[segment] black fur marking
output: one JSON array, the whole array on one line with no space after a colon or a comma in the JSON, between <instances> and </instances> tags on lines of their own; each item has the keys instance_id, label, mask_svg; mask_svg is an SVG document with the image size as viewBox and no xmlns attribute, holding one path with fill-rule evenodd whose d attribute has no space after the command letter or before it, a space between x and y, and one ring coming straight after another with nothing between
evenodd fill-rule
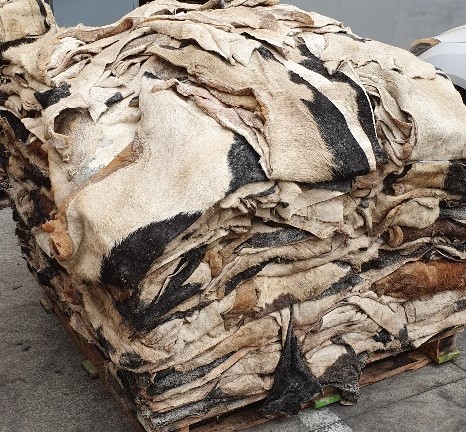
<instances>
[{"instance_id":1,"label":"black fur marking","mask_svg":"<svg viewBox=\"0 0 466 432\"><path fill-rule=\"evenodd\" d=\"M22 38L11 41L5 42L0 44L0 66L4 66L9 64L10 62L4 59L3 54L6 51L10 48L17 47L23 44L28 44L32 43L36 41L36 38L30 37L24 37L26 38Z\"/></svg>"},{"instance_id":2,"label":"black fur marking","mask_svg":"<svg viewBox=\"0 0 466 432\"><path fill-rule=\"evenodd\" d=\"M175 285L171 287L171 298L169 293L163 293L163 297L161 299L157 299L156 303L151 304L149 308L142 315L135 326L136 330L141 331L150 331L159 325L160 318L172 309L195 295L200 293L203 285L199 283L193 284L186 284L175 289Z\"/></svg>"},{"instance_id":3,"label":"black fur marking","mask_svg":"<svg viewBox=\"0 0 466 432\"><path fill-rule=\"evenodd\" d=\"M408 174L412 167L412 164L410 164L405 166L400 174L395 173L391 173L386 176L383 181L384 188L383 191L387 194L391 194L392 196L395 192L393 186L394 183L398 180L404 177Z\"/></svg>"},{"instance_id":4,"label":"black fur marking","mask_svg":"<svg viewBox=\"0 0 466 432\"><path fill-rule=\"evenodd\" d=\"M206 247L200 247L200 248L189 251L181 260L170 281L165 288L161 295L156 298L145 311L138 323L142 330L153 329L157 320L172 309L190 298L201 291L202 284L182 284L190 277L201 262L205 255Z\"/></svg>"},{"instance_id":5,"label":"black fur marking","mask_svg":"<svg viewBox=\"0 0 466 432\"><path fill-rule=\"evenodd\" d=\"M363 38L359 37L355 35L344 32L338 32L338 35L341 36L347 37L355 41L363 43L367 42L367 40Z\"/></svg>"},{"instance_id":6,"label":"black fur marking","mask_svg":"<svg viewBox=\"0 0 466 432\"><path fill-rule=\"evenodd\" d=\"M436 74L447 80L451 82L451 80L448 76L448 75L443 72L443 70L437 67L435 68L436 70Z\"/></svg>"},{"instance_id":7,"label":"black fur marking","mask_svg":"<svg viewBox=\"0 0 466 432\"><path fill-rule=\"evenodd\" d=\"M448 75L445 74L438 71L437 70L436 74L441 77L450 82L451 82L451 80Z\"/></svg>"},{"instance_id":8,"label":"black fur marking","mask_svg":"<svg viewBox=\"0 0 466 432\"><path fill-rule=\"evenodd\" d=\"M45 209L42 204L41 199L40 192L36 189L32 189L29 194L30 198L34 205L33 210L32 216L28 219L27 224L32 228L41 225L47 221L50 217L49 213Z\"/></svg>"},{"instance_id":9,"label":"black fur marking","mask_svg":"<svg viewBox=\"0 0 466 432\"><path fill-rule=\"evenodd\" d=\"M361 370L362 366L360 361L351 346L345 344L347 351L347 353L340 356L324 373L319 379L320 383L324 388L331 386L341 390L344 400L355 402L359 395L359 381L361 374Z\"/></svg>"},{"instance_id":10,"label":"black fur marking","mask_svg":"<svg viewBox=\"0 0 466 432\"><path fill-rule=\"evenodd\" d=\"M409 336L407 326L405 325L400 331L398 337L402 343L402 347L405 348L411 348L412 344L413 343L409 340Z\"/></svg>"},{"instance_id":11,"label":"black fur marking","mask_svg":"<svg viewBox=\"0 0 466 432\"><path fill-rule=\"evenodd\" d=\"M41 284L44 286L52 287L51 282L51 281L58 273L58 271L54 268L50 266L39 270L36 274L39 282Z\"/></svg>"},{"instance_id":12,"label":"black fur marking","mask_svg":"<svg viewBox=\"0 0 466 432\"><path fill-rule=\"evenodd\" d=\"M36 0L37 3L41 14L45 19L47 16L47 12L42 0ZM44 18L44 25L47 31L48 30L50 29L50 26Z\"/></svg>"},{"instance_id":13,"label":"black fur marking","mask_svg":"<svg viewBox=\"0 0 466 432\"><path fill-rule=\"evenodd\" d=\"M170 321L177 319L185 319L193 315L195 312L200 311L212 303L209 301L205 301L200 303L196 306L185 311L179 311L172 314L164 317L159 320L154 324L154 328L163 324ZM148 329L151 330L153 329Z\"/></svg>"},{"instance_id":14,"label":"black fur marking","mask_svg":"<svg viewBox=\"0 0 466 432\"><path fill-rule=\"evenodd\" d=\"M16 223L15 233L17 236L20 244L23 245L29 246L34 240L31 233L30 229L28 226L19 215L19 214L14 206L14 202L12 201L11 206L13 210L13 219Z\"/></svg>"},{"instance_id":15,"label":"black fur marking","mask_svg":"<svg viewBox=\"0 0 466 432\"><path fill-rule=\"evenodd\" d=\"M133 305L134 297L124 302L116 304L116 308L122 316L134 329L139 334L146 334L155 328L175 319L185 319L191 316L196 312L201 310L208 306L211 302L202 302L193 308L183 311L178 311L172 314L163 317L155 321L150 322L149 326L147 325L149 320L144 318L145 312L144 310L140 311Z\"/></svg>"},{"instance_id":16,"label":"black fur marking","mask_svg":"<svg viewBox=\"0 0 466 432\"><path fill-rule=\"evenodd\" d=\"M234 140L228 153L228 162L232 177L227 194L230 194L246 184L268 180L259 163L259 157L243 136L235 133L234 136Z\"/></svg>"},{"instance_id":17,"label":"black fur marking","mask_svg":"<svg viewBox=\"0 0 466 432\"><path fill-rule=\"evenodd\" d=\"M22 246L20 247L22 255L23 255L29 259L31 259L31 253L32 251L30 247L24 245L20 245ZM28 262L28 267L31 272L34 273L38 270L29 265L29 263ZM52 286L49 284L45 284L45 283L42 285L47 286ZM24 257L23 258L24 260Z\"/></svg>"},{"instance_id":18,"label":"black fur marking","mask_svg":"<svg viewBox=\"0 0 466 432\"><path fill-rule=\"evenodd\" d=\"M150 421L152 426L157 430L175 422L191 417L204 417L214 408L220 406L226 406L241 399L240 397L224 395L219 389L214 389L211 393L206 396L206 398L198 402L194 402L164 413L155 413L151 415Z\"/></svg>"},{"instance_id":19,"label":"black fur marking","mask_svg":"<svg viewBox=\"0 0 466 432\"><path fill-rule=\"evenodd\" d=\"M0 166L6 169L8 165L9 160L9 156L5 146L4 146L0 144Z\"/></svg>"},{"instance_id":20,"label":"black fur marking","mask_svg":"<svg viewBox=\"0 0 466 432\"><path fill-rule=\"evenodd\" d=\"M211 363L188 372L176 372L173 368L157 372L154 382L147 389L148 396L158 396L170 390L192 382L205 376L218 366L225 362L229 358L231 354L229 354L212 362Z\"/></svg>"},{"instance_id":21,"label":"black fur marking","mask_svg":"<svg viewBox=\"0 0 466 432\"><path fill-rule=\"evenodd\" d=\"M461 163L455 162L451 163L446 177L444 183L444 189L449 192L460 195L466 195L466 165Z\"/></svg>"},{"instance_id":22,"label":"black fur marking","mask_svg":"<svg viewBox=\"0 0 466 432\"><path fill-rule=\"evenodd\" d=\"M261 56L264 60L270 61L274 61L279 63L278 59L276 59L272 52L269 49L262 45L261 47L257 48L256 49L256 50Z\"/></svg>"},{"instance_id":23,"label":"black fur marking","mask_svg":"<svg viewBox=\"0 0 466 432\"><path fill-rule=\"evenodd\" d=\"M449 206L445 203L441 203L440 210L440 215L441 219L447 219L466 220L466 206L459 206L451 207Z\"/></svg>"},{"instance_id":24,"label":"black fur marking","mask_svg":"<svg viewBox=\"0 0 466 432\"><path fill-rule=\"evenodd\" d=\"M178 49L182 49L186 47L190 46L197 43L195 40L191 39L185 39L181 41ZM175 49L177 49L173 47L171 47L169 48Z\"/></svg>"},{"instance_id":25,"label":"black fur marking","mask_svg":"<svg viewBox=\"0 0 466 432\"><path fill-rule=\"evenodd\" d=\"M184 255L180 261L170 281L166 287L163 293L159 296L154 304L159 303L163 303L164 298L167 297L171 298L174 295L176 295L175 291L179 290L184 282L190 277L202 261L206 252L206 246L202 246L198 248L191 250Z\"/></svg>"},{"instance_id":26,"label":"black fur marking","mask_svg":"<svg viewBox=\"0 0 466 432\"><path fill-rule=\"evenodd\" d=\"M117 377L121 383L125 393L130 399L131 401L135 401L137 399L139 391L138 390L134 373L129 372L122 369L117 369Z\"/></svg>"},{"instance_id":27,"label":"black fur marking","mask_svg":"<svg viewBox=\"0 0 466 432\"><path fill-rule=\"evenodd\" d=\"M101 326L97 328L96 333L97 340L100 346L105 352L108 355L115 352L114 348L111 344L105 337L103 334L103 329Z\"/></svg>"},{"instance_id":28,"label":"black fur marking","mask_svg":"<svg viewBox=\"0 0 466 432\"><path fill-rule=\"evenodd\" d=\"M464 105L465 103L466 105L466 90L456 85L454 85L455 88L459 93L462 99Z\"/></svg>"},{"instance_id":29,"label":"black fur marking","mask_svg":"<svg viewBox=\"0 0 466 432\"><path fill-rule=\"evenodd\" d=\"M333 283L330 287L319 295L316 299L321 299L337 294L344 292L356 285L362 281L361 276L351 271L337 282Z\"/></svg>"},{"instance_id":30,"label":"black fur marking","mask_svg":"<svg viewBox=\"0 0 466 432\"><path fill-rule=\"evenodd\" d=\"M136 369L146 364L146 360L145 362L136 352L125 352L120 356L119 361L119 365L124 368L131 369Z\"/></svg>"},{"instance_id":31,"label":"black fur marking","mask_svg":"<svg viewBox=\"0 0 466 432\"><path fill-rule=\"evenodd\" d=\"M271 302L273 303L267 303L264 308L260 311L254 314L254 313L248 314L256 319L264 317L274 312L290 308L293 305L300 302L296 297L288 293L289 294L281 294Z\"/></svg>"},{"instance_id":32,"label":"black fur marking","mask_svg":"<svg viewBox=\"0 0 466 432\"><path fill-rule=\"evenodd\" d=\"M14 202L12 202L12 215L13 219L17 224L16 233L19 237L19 235L17 231L20 230L29 239L31 238L31 233L29 232L29 228L25 222L24 222L16 208L14 204Z\"/></svg>"},{"instance_id":33,"label":"black fur marking","mask_svg":"<svg viewBox=\"0 0 466 432\"><path fill-rule=\"evenodd\" d=\"M311 52L305 44L303 43L297 46L302 56L307 58L299 64L308 69L321 75L330 80L331 76L325 66L323 61L313 54Z\"/></svg>"},{"instance_id":34,"label":"black fur marking","mask_svg":"<svg viewBox=\"0 0 466 432\"><path fill-rule=\"evenodd\" d=\"M9 196L6 191L7 187L8 187L5 180L1 180L3 181L0 181L0 200L4 200L7 202L9 202ZM1 210L1 206L5 204L1 204L0 207ZM8 205L7 203L6 205Z\"/></svg>"},{"instance_id":35,"label":"black fur marking","mask_svg":"<svg viewBox=\"0 0 466 432\"><path fill-rule=\"evenodd\" d=\"M69 90L71 86L68 84L63 84L62 86L55 88L42 92L35 92L34 95L39 103L40 103L43 109L45 109L57 103L62 99L70 96L71 94Z\"/></svg>"},{"instance_id":36,"label":"black fur marking","mask_svg":"<svg viewBox=\"0 0 466 432\"><path fill-rule=\"evenodd\" d=\"M392 337L390 333L385 329L383 329L379 331L373 338L376 342L380 342L384 344L385 345L390 342L392 341Z\"/></svg>"},{"instance_id":37,"label":"black fur marking","mask_svg":"<svg viewBox=\"0 0 466 432\"><path fill-rule=\"evenodd\" d=\"M0 106L3 106L7 100L8 100L9 96L7 93L0 91Z\"/></svg>"},{"instance_id":38,"label":"black fur marking","mask_svg":"<svg viewBox=\"0 0 466 432\"><path fill-rule=\"evenodd\" d=\"M122 100L123 100L123 95L120 93L122 92L117 92L116 94L109 98L105 101L105 105L108 107L110 107L115 104Z\"/></svg>"},{"instance_id":39,"label":"black fur marking","mask_svg":"<svg viewBox=\"0 0 466 432\"><path fill-rule=\"evenodd\" d=\"M187 39L189 40L183 40L178 48L174 46L163 44L165 45L160 45L160 48L164 48L164 49L173 51L178 50L196 43L196 41L192 39Z\"/></svg>"},{"instance_id":40,"label":"black fur marking","mask_svg":"<svg viewBox=\"0 0 466 432\"><path fill-rule=\"evenodd\" d=\"M334 181L315 183L298 183L299 186L306 189L323 189L342 192L345 193L351 192L352 186L352 180L343 180L341 181Z\"/></svg>"},{"instance_id":41,"label":"black fur marking","mask_svg":"<svg viewBox=\"0 0 466 432\"><path fill-rule=\"evenodd\" d=\"M13 131L15 135L16 139L24 143L26 142L29 136L29 132L20 119L10 112L5 110L0 110L0 117L6 120Z\"/></svg>"},{"instance_id":42,"label":"black fur marking","mask_svg":"<svg viewBox=\"0 0 466 432\"><path fill-rule=\"evenodd\" d=\"M295 415L299 413L302 404L308 402L313 398L322 393L322 387L318 380L311 372L303 359L299 348L297 339L290 324L280 360L275 371L274 384L261 410L262 413L267 416L282 413L286 415Z\"/></svg>"},{"instance_id":43,"label":"black fur marking","mask_svg":"<svg viewBox=\"0 0 466 432\"><path fill-rule=\"evenodd\" d=\"M150 79L160 79L157 76L152 73L148 71L144 72L143 76Z\"/></svg>"},{"instance_id":44,"label":"black fur marking","mask_svg":"<svg viewBox=\"0 0 466 432\"><path fill-rule=\"evenodd\" d=\"M262 248L271 246L276 247L292 244L308 239L313 236L309 232L296 228L291 227L267 233L257 233L252 235L250 239L240 245L235 251L239 251L244 248Z\"/></svg>"},{"instance_id":45,"label":"black fur marking","mask_svg":"<svg viewBox=\"0 0 466 432\"><path fill-rule=\"evenodd\" d=\"M455 304L457 311L461 311L466 310L466 300L463 299L456 302Z\"/></svg>"},{"instance_id":46,"label":"black fur marking","mask_svg":"<svg viewBox=\"0 0 466 432\"><path fill-rule=\"evenodd\" d=\"M373 259L362 264L361 269L361 273L363 273L372 270L381 270L386 267L398 263L403 262L405 258L399 252L395 251L389 251L379 250L379 256Z\"/></svg>"},{"instance_id":47,"label":"black fur marking","mask_svg":"<svg viewBox=\"0 0 466 432\"><path fill-rule=\"evenodd\" d=\"M302 44L298 47L302 55L306 57L300 64L308 69L321 75L333 82L340 82L348 84L356 93L356 101L358 108L358 116L359 122L366 135L370 140L374 154L378 163L385 164L389 163L389 159L382 148L377 137L374 122L373 112L369 98L364 89L343 72L337 71L331 76L325 67L323 61L311 53L305 44Z\"/></svg>"},{"instance_id":48,"label":"black fur marking","mask_svg":"<svg viewBox=\"0 0 466 432\"><path fill-rule=\"evenodd\" d=\"M140 282L144 277L154 261L157 258L162 254L165 247L173 240L199 219L201 211L193 214L181 213L167 220L152 223L139 229L128 236L120 243L113 247L109 255L103 258L100 278L102 282L118 287L125 288L136 289Z\"/></svg>"},{"instance_id":49,"label":"black fur marking","mask_svg":"<svg viewBox=\"0 0 466 432\"><path fill-rule=\"evenodd\" d=\"M36 166L32 165L26 165L25 170L28 179L33 181L38 187L44 187L48 189L52 188L51 187L51 183L50 178L44 175Z\"/></svg>"},{"instance_id":50,"label":"black fur marking","mask_svg":"<svg viewBox=\"0 0 466 432\"><path fill-rule=\"evenodd\" d=\"M244 281L252 278L258 274L270 261L269 260L249 268L233 276L230 280L226 282L225 287L225 295L230 294L238 285Z\"/></svg>"},{"instance_id":51,"label":"black fur marking","mask_svg":"<svg viewBox=\"0 0 466 432\"><path fill-rule=\"evenodd\" d=\"M139 389L146 389L150 385L152 381L152 377L150 373L138 373L135 378L135 380Z\"/></svg>"},{"instance_id":52,"label":"black fur marking","mask_svg":"<svg viewBox=\"0 0 466 432\"><path fill-rule=\"evenodd\" d=\"M316 123L319 132L328 149L334 155L333 180L348 180L360 175L367 174L370 168L366 155L352 134L343 115L332 102L309 83L294 72L290 71L290 78L294 83L306 85L312 91L314 96L312 101L301 99L302 103L306 106L313 117Z\"/></svg>"},{"instance_id":53,"label":"black fur marking","mask_svg":"<svg viewBox=\"0 0 466 432\"><path fill-rule=\"evenodd\" d=\"M244 198L248 198L265 197L270 195L274 193L276 189L275 185L270 188L262 192L255 194L248 195Z\"/></svg>"}]
</instances>

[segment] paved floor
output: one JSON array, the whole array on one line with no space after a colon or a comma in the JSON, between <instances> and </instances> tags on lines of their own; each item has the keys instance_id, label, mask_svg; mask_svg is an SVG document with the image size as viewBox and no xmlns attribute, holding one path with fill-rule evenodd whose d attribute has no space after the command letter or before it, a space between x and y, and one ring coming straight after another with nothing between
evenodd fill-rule
<instances>
[{"instance_id":1,"label":"paved floor","mask_svg":"<svg viewBox=\"0 0 466 432\"><path fill-rule=\"evenodd\" d=\"M14 235L14 226L9 208L0 212L0 432L131 432L131 426L116 404L97 380L90 380L80 365L82 359L71 343L53 315L46 315L39 304L41 289L30 273L21 257ZM308 410L293 418L275 421L250 430L254 432L427 432L431 431L452 432L466 432L466 354L457 361L440 367L433 365L412 373L407 373L365 388L356 407L333 406L319 411ZM461 337L461 347L466 347L466 336Z\"/></svg>"}]
</instances>

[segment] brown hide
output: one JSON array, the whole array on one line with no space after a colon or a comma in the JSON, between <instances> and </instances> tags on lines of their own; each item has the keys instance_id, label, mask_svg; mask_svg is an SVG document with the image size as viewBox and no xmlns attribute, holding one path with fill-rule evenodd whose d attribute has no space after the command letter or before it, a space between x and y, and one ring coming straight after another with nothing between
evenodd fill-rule
<instances>
[{"instance_id":1,"label":"brown hide","mask_svg":"<svg viewBox=\"0 0 466 432\"><path fill-rule=\"evenodd\" d=\"M388 295L397 298L410 299L418 299L424 296L439 293L445 291L465 290L465 279L466 263L462 262L442 261L425 263L419 261L406 264L398 270L386 277L378 281L372 285L373 290L380 295Z\"/></svg>"}]
</instances>

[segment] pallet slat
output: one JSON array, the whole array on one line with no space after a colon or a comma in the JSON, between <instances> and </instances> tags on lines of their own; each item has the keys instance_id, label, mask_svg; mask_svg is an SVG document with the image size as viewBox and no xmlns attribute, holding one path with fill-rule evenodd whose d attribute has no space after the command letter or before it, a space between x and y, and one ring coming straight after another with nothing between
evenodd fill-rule
<instances>
[{"instance_id":1,"label":"pallet slat","mask_svg":"<svg viewBox=\"0 0 466 432\"><path fill-rule=\"evenodd\" d=\"M385 359L382 361L372 364L363 370L362 376L360 382L360 386L362 387L370 385L392 377L404 372L417 370L426 366L432 362L431 359L421 352L416 350L416 351L405 352Z\"/></svg>"}]
</instances>

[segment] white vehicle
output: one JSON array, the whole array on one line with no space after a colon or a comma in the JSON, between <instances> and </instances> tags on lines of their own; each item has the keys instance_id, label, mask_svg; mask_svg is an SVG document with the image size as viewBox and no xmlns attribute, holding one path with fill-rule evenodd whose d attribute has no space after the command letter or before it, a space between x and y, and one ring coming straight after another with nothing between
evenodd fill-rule
<instances>
[{"instance_id":1,"label":"white vehicle","mask_svg":"<svg viewBox=\"0 0 466 432\"><path fill-rule=\"evenodd\" d=\"M420 39L413 42L410 51L420 58L432 64L447 74L450 78L455 86L461 94L464 102L466 103L466 25L449 30L434 38Z\"/></svg>"}]
</instances>

